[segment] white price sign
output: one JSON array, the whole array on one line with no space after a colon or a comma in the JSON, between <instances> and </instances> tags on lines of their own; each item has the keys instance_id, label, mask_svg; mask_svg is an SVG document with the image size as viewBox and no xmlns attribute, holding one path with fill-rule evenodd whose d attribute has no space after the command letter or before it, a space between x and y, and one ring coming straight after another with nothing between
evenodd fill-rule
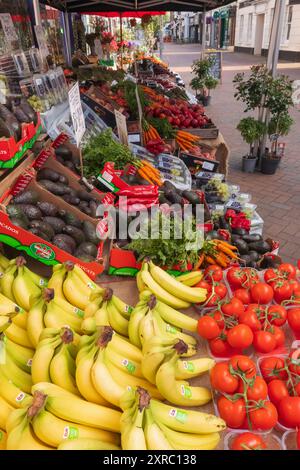
<instances>
[{"instance_id":1,"label":"white price sign","mask_svg":"<svg viewBox=\"0 0 300 470\"><path fill-rule=\"evenodd\" d=\"M115 110L115 115L118 133L119 138L121 142L123 144L128 146L128 134L127 127L126 118L122 113L117 110Z\"/></svg>"},{"instance_id":2,"label":"white price sign","mask_svg":"<svg viewBox=\"0 0 300 470\"><path fill-rule=\"evenodd\" d=\"M36 25L34 26L36 37L41 55L44 58L48 56L49 54L49 50L47 44L46 38L45 36L43 27L40 25Z\"/></svg>"},{"instance_id":3,"label":"white price sign","mask_svg":"<svg viewBox=\"0 0 300 470\"><path fill-rule=\"evenodd\" d=\"M0 13L0 20L3 31L7 44L11 45L12 42L18 41L18 37L15 28L10 14L6 13L2 13L1 15Z\"/></svg>"},{"instance_id":4,"label":"white price sign","mask_svg":"<svg viewBox=\"0 0 300 470\"><path fill-rule=\"evenodd\" d=\"M80 96L79 83L78 85L78 81L69 91L68 96L69 94L69 100L70 112L71 116L75 135L76 143L78 147L86 130L85 120L82 107Z\"/></svg>"},{"instance_id":5,"label":"white price sign","mask_svg":"<svg viewBox=\"0 0 300 470\"><path fill-rule=\"evenodd\" d=\"M95 39L95 41L94 42L96 55L97 55L99 60L103 58L103 50L101 42L99 39Z\"/></svg>"}]
</instances>

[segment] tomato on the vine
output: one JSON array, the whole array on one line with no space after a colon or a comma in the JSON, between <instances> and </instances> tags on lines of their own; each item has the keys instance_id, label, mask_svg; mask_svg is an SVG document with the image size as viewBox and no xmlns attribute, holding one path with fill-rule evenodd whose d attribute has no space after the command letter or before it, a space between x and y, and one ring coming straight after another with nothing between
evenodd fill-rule
<instances>
[{"instance_id":1,"label":"tomato on the vine","mask_svg":"<svg viewBox=\"0 0 300 470\"><path fill-rule=\"evenodd\" d=\"M211 279L214 281L218 282L222 280L223 278L223 271L221 267L217 265L210 265L205 269L204 274L205 278L209 280Z\"/></svg>"},{"instance_id":2,"label":"tomato on the vine","mask_svg":"<svg viewBox=\"0 0 300 470\"><path fill-rule=\"evenodd\" d=\"M217 305L227 294L227 288L224 283L214 283L214 286L210 286L212 287L208 293L208 297L206 303L205 301L205 306L208 307L213 307ZM214 294L213 292L214 289Z\"/></svg>"},{"instance_id":3,"label":"tomato on the vine","mask_svg":"<svg viewBox=\"0 0 300 470\"><path fill-rule=\"evenodd\" d=\"M263 358L260 363L260 368L262 375L266 382L269 382L274 379L286 380L287 378L287 373L284 369L285 366L283 358L275 357L276 356L272 357Z\"/></svg>"},{"instance_id":4,"label":"tomato on the vine","mask_svg":"<svg viewBox=\"0 0 300 470\"><path fill-rule=\"evenodd\" d=\"M300 308L291 308L293 309L289 309L287 313L287 317L288 323L291 329L296 332L300 332Z\"/></svg>"},{"instance_id":5,"label":"tomato on the vine","mask_svg":"<svg viewBox=\"0 0 300 470\"><path fill-rule=\"evenodd\" d=\"M278 270L273 268L269 268L268 270L267 268L264 274L264 278L265 282L269 283L270 282L276 281L282 277L282 275Z\"/></svg>"},{"instance_id":6,"label":"tomato on the vine","mask_svg":"<svg viewBox=\"0 0 300 470\"><path fill-rule=\"evenodd\" d=\"M229 357L236 353L236 352L229 344L227 340L227 335L225 330L224 335L223 333L218 337L214 339L209 341L209 346L212 354L217 357Z\"/></svg>"},{"instance_id":7,"label":"tomato on the vine","mask_svg":"<svg viewBox=\"0 0 300 470\"><path fill-rule=\"evenodd\" d=\"M210 376L211 384L214 389L220 392L232 394L238 389L239 383L239 379L235 376L230 373L229 365L228 362L219 362L211 369Z\"/></svg>"},{"instance_id":8,"label":"tomato on the vine","mask_svg":"<svg viewBox=\"0 0 300 470\"><path fill-rule=\"evenodd\" d=\"M244 288L239 288L234 291L234 297L240 300L244 305L248 305L251 301L251 298L249 290Z\"/></svg>"},{"instance_id":9,"label":"tomato on the vine","mask_svg":"<svg viewBox=\"0 0 300 470\"><path fill-rule=\"evenodd\" d=\"M274 337L276 342L276 348L278 348L284 345L285 341L285 334L283 330L280 327L276 326L272 326L270 330Z\"/></svg>"},{"instance_id":10,"label":"tomato on the vine","mask_svg":"<svg viewBox=\"0 0 300 470\"><path fill-rule=\"evenodd\" d=\"M212 313L210 313L210 317L211 315L217 323L220 329L223 330L225 326L225 324L223 316L219 310L216 310Z\"/></svg>"},{"instance_id":11,"label":"tomato on the vine","mask_svg":"<svg viewBox=\"0 0 300 470\"><path fill-rule=\"evenodd\" d=\"M257 284L259 282L259 278L258 274L256 270L252 268L245 268L244 270L246 279L245 280L244 284L243 282L243 287L249 289L253 286Z\"/></svg>"},{"instance_id":12,"label":"tomato on the vine","mask_svg":"<svg viewBox=\"0 0 300 470\"><path fill-rule=\"evenodd\" d=\"M277 379L275 379L268 383L268 393L270 401L277 407L282 399L289 396L289 392L287 388L286 384L283 380Z\"/></svg>"},{"instance_id":13,"label":"tomato on the vine","mask_svg":"<svg viewBox=\"0 0 300 470\"><path fill-rule=\"evenodd\" d=\"M267 445L260 435L258 435L250 432L246 432L244 433L238 434L233 440L231 446L231 450L239 451L252 450L260 450L267 449Z\"/></svg>"},{"instance_id":14,"label":"tomato on the vine","mask_svg":"<svg viewBox=\"0 0 300 470\"><path fill-rule=\"evenodd\" d=\"M260 400L264 400L267 398L268 392L268 387L265 381L262 377L258 376L256 376L253 381L252 381L248 384L247 385L246 393L248 400L252 400L256 401ZM243 393L244 391L244 382L242 381L241 380L238 389L238 393Z\"/></svg>"},{"instance_id":15,"label":"tomato on the vine","mask_svg":"<svg viewBox=\"0 0 300 470\"><path fill-rule=\"evenodd\" d=\"M269 401L265 401L260 407L260 405L256 408L250 410L249 414L253 429L262 430L270 430L275 426L278 419L278 415L276 407Z\"/></svg>"},{"instance_id":16,"label":"tomato on the vine","mask_svg":"<svg viewBox=\"0 0 300 470\"><path fill-rule=\"evenodd\" d=\"M280 402L278 408L279 422L283 425L289 428L300 428L300 397L284 397Z\"/></svg>"},{"instance_id":17,"label":"tomato on the vine","mask_svg":"<svg viewBox=\"0 0 300 470\"><path fill-rule=\"evenodd\" d=\"M243 374L247 379L252 378L256 375L256 367L254 361L247 356L243 355L235 355L229 359L229 363L232 368L236 371Z\"/></svg>"},{"instance_id":18,"label":"tomato on the vine","mask_svg":"<svg viewBox=\"0 0 300 470\"><path fill-rule=\"evenodd\" d=\"M251 297L253 301L253 302L261 304L268 304L273 298L273 290L271 286L266 283L260 282L259 282L255 284L250 288Z\"/></svg>"},{"instance_id":19,"label":"tomato on the vine","mask_svg":"<svg viewBox=\"0 0 300 470\"><path fill-rule=\"evenodd\" d=\"M262 353L268 353L272 351L276 348L276 341L275 336L271 333L267 331L258 331L254 332L253 345L256 351Z\"/></svg>"},{"instance_id":20,"label":"tomato on the vine","mask_svg":"<svg viewBox=\"0 0 300 470\"><path fill-rule=\"evenodd\" d=\"M226 423L228 427L233 428L240 428L242 425L246 417L246 412L245 403L244 399L241 398L235 401L230 400L224 396L219 398L219 399L217 404L220 416Z\"/></svg>"},{"instance_id":21,"label":"tomato on the vine","mask_svg":"<svg viewBox=\"0 0 300 470\"><path fill-rule=\"evenodd\" d=\"M293 295L295 291L296 292L300 290L300 283L295 279L291 279L288 281L291 286L292 286L293 293Z\"/></svg>"},{"instance_id":22,"label":"tomato on the vine","mask_svg":"<svg viewBox=\"0 0 300 470\"><path fill-rule=\"evenodd\" d=\"M281 326L285 324L287 317L287 312L285 308L283 306L279 305L272 305L267 308L267 316L268 320L272 325Z\"/></svg>"},{"instance_id":23,"label":"tomato on the vine","mask_svg":"<svg viewBox=\"0 0 300 470\"><path fill-rule=\"evenodd\" d=\"M286 279L295 279L296 277L297 272L296 267L289 263L281 263L283 264L279 265L278 270Z\"/></svg>"},{"instance_id":24,"label":"tomato on the vine","mask_svg":"<svg viewBox=\"0 0 300 470\"><path fill-rule=\"evenodd\" d=\"M243 287L243 283L246 281L246 277L245 273L242 268L233 266L235 267L233 267L229 268L226 275L228 283L229 283L233 290L241 287Z\"/></svg>"},{"instance_id":25,"label":"tomato on the vine","mask_svg":"<svg viewBox=\"0 0 300 470\"><path fill-rule=\"evenodd\" d=\"M288 280L279 279L279 280L272 282L269 284L272 288L274 293L274 300L279 304L280 304L285 300L286 300L290 299L293 293L293 287L289 282Z\"/></svg>"},{"instance_id":26,"label":"tomato on the vine","mask_svg":"<svg viewBox=\"0 0 300 470\"><path fill-rule=\"evenodd\" d=\"M200 336L206 339L213 339L217 337L220 333L220 329L215 319L212 317L208 315L204 315L203 317L199 318L197 327L198 333Z\"/></svg>"},{"instance_id":27,"label":"tomato on the vine","mask_svg":"<svg viewBox=\"0 0 300 470\"><path fill-rule=\"evenodd\" d=\"M239 324L228 330L227 339L227 340L230 346L234 348L242 350L247 348L252 344L253 340L253 333L250 327L246 325L242 324Z\"/></svg>"},{"instance_id":28,"label":"tomato on the vine","mask_svg":"<svg viewBox=\"0 0 300 470\"><path fill-rule=\"evenodd\" d=\"M292 351L290 352L288 360L288 367L291 372L300 376L300 350L299 348Z\"/></svg>"},{"instance_id":29,"label":"tomato on the vine","mask_svg":"<svg viewBox=\"0 0 300 470\"><path fill-rule=\"evenodd\" d=\"M207 281L203 280L199 281L194 287L199 287L205 289L206 289L208 294L211 293L212 289L212 284Z\"/></svg>"},{"instance_id":30,"label":"tomato on the vine","mask_svg":"<svg viewBox=\"0 0 300 470\"><path fill-rule=\"evenodd\" d=\"M240 323L249 326L253 332L261 330L262 328L261 322L259 320L256 313L252 310L251 309L247 309L244 313L240 315L239 320Z\"/></svg>"},{"instance_id":31,"label":"tomato on the vine","mask_svg":"<svg viewBox=\"0 0 300 470\"><path fill-rule=\"evenodd\" d=\"M239 317L244 311L244 306L242 302L237 298L234 295L230 300L222 304L221 309L224 314L224 315L229 316Z\"/></svg>"},{"instance_id":32,"label":"tomato on the vine","mask_svg":"<svg viewBox=\"0 0 300 470\"><path fill-rule=\"evenodd\" d=\"M215 283L214 288L216 294L219 298L221 301L226 296L228 291L226 285L224 283L218 282L220 283Z\"/></svg>"}]
</instances>

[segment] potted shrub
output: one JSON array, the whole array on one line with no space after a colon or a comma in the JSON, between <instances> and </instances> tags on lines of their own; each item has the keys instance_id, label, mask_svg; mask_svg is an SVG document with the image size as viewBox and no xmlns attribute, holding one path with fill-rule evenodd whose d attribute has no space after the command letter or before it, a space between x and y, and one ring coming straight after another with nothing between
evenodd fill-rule
<instances>
[{"instance_id":1,"label":"potted shrub","mask_svg":"<svg viewBox=\"0 0 300 470\"><path fill-rule=\"evenodd\" d=\"M214 57L208 57L193 62L192 69L193 72L196 76L191 80L190 85L192 89L196 90L196 97L203 102L204 106L207 106L210 102L211 98L210 94L210 90L216 87L219 81L213 77L210 72L212 67L214 63ZM201 90L201 94L197 95L197 90Z\"/></svg>"},{"instance_id":2,"label":"potted shrub","mask_svg":"<svg viewBox=\"0 0 300 470\"><path fill-rule=\"evenodd\" d=\"M256 164L257 156L254 152L254 142L258 140L265 132L265 125L261 122L252 117L242 118L237 127L238 131L239 130L244 141L250 146L249 151L242 159L242 170L245 172L253 173L255 169Z\"/></svg>"},{"instance_id":3,"label":"potted shrub","mask_svg":"<svg viewBox=\"0 0 300 470\"><path fill-rule=\"evenodd\" d=\"M204 87L205 85L204 80L197 77L195 77L191 80L190 85L190 86L195 92L196 97L199 101L203 101L204 93ZM197 92L199 91L200 93Z\"/></svg>"},{"instance_id":4,"label":"potted shrub","mask_svg":"<svg viewBox=\"0 0 300 470\"><path fill-rule=\"evenodd\" d=\"M208 75L205 79L205 86L203 95L204 97L203 104L204 106L208 106L210 103L211 99L210 90L215 89L218 84L218 79L214 78L212 75ZM207 89L207 93L206 95L206 91Z\"/></svg>"}]
</instances>

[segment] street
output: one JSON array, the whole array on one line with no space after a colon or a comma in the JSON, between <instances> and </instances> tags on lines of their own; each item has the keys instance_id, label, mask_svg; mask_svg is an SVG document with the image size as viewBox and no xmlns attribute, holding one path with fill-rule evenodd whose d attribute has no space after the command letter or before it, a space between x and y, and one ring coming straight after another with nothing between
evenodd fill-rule
<instances>
[{"instance_id":1,"label":"street","mask_svg":"<svg viewBox=\"0 0 300 470\"><path fill-rule=\"evenodd\" d=\"M232 82L233 78L236 73L249 70L251 65L265 62L265 58L254 56L250 54L223 52L223 72L222 83L212 93L212 103L207 109L207 114L220 129L231 151L229 163L229 182L239 184L242 192L249 192L252 196L252 202L257 205L257 211L264 220L264 235L280 242L280 253L286 262L294 262L300 259L300 161L299 157L300 141L300 108L292 110L291 114L295 122L289 135L280 139L279 142L286 142L285 155L275 175L270 176L259 173L250 174L241 172L241 158L247 152L247 147L236 128L239 121L243 117L243 104L235 100ZM200 44L165 44L163 59L168 62L171 68L181 75L187 86L192 77L190 68L193 61L200 57ZM300 80L300 63L294 63L280 62L278 66L279 72L288 75L294 80Z\"/></svg>"}]
</instances>

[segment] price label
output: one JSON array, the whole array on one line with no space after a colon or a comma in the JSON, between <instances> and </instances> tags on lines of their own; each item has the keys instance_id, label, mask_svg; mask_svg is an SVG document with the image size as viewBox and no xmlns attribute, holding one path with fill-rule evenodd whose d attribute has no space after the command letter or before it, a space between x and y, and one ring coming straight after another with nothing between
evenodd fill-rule
<instances>
[{"instance_id":1,"label":"price label","mask_svg":"<svg viewBox=\"0 0 300 470\"><path fill-rule=\"evenodd\" d=\"M13 43L18 42L18 38L12 19L10 14L8 13L3 13L1 14L0 15L0 20L3 31L7 45L11 48L13 49Z\"/></svg>"},{"instance_id":2,"label":"price label","mask_svg":"<svg viewBox=\"0 0 300 470\"><path fill-rule=\"evenodd\" d=\"M40 25L36 25L34 26L36 37L41 55L44 59L45 58L49 55L49 50L47 44L46 38L45 36L43 27Z\"/></svg>"},{"instance_id":3,"label":"price label","mask_svg":"<svg viewBox=\"0 0 300 470\"><path fill-rule=\"evenodd\" d=\"M114 111L115 115L116 121L119 139L120 139L121 143L127 146L128 146L128 134L127 127L126 118L122 113L117 110Z\"/></svg>"},{"instance_id":4,"label":"price label","mask_svg":"<svg viewBox=\"0 0 300 470\"><path fill-rule=\"evenodd\" d=\"M78 81L70 90L68 94L69 96L69 102L71 118L72 120L75 137L77 147L78 147L86 130L85 120L82 107L80 96L79 83L78 85Z\"/></svg>"},{"instance_id":5,"label":"price label","mask_svg":"<svg viewBox=\"0 0 300 470\"><path fill-rule=\"evenodd\" d=\"M95 41L94 42L96 55L97 55L99 60L103 58L103 50L102 45L100 39L95 39Z\"/></svg>"}]
</instances>

